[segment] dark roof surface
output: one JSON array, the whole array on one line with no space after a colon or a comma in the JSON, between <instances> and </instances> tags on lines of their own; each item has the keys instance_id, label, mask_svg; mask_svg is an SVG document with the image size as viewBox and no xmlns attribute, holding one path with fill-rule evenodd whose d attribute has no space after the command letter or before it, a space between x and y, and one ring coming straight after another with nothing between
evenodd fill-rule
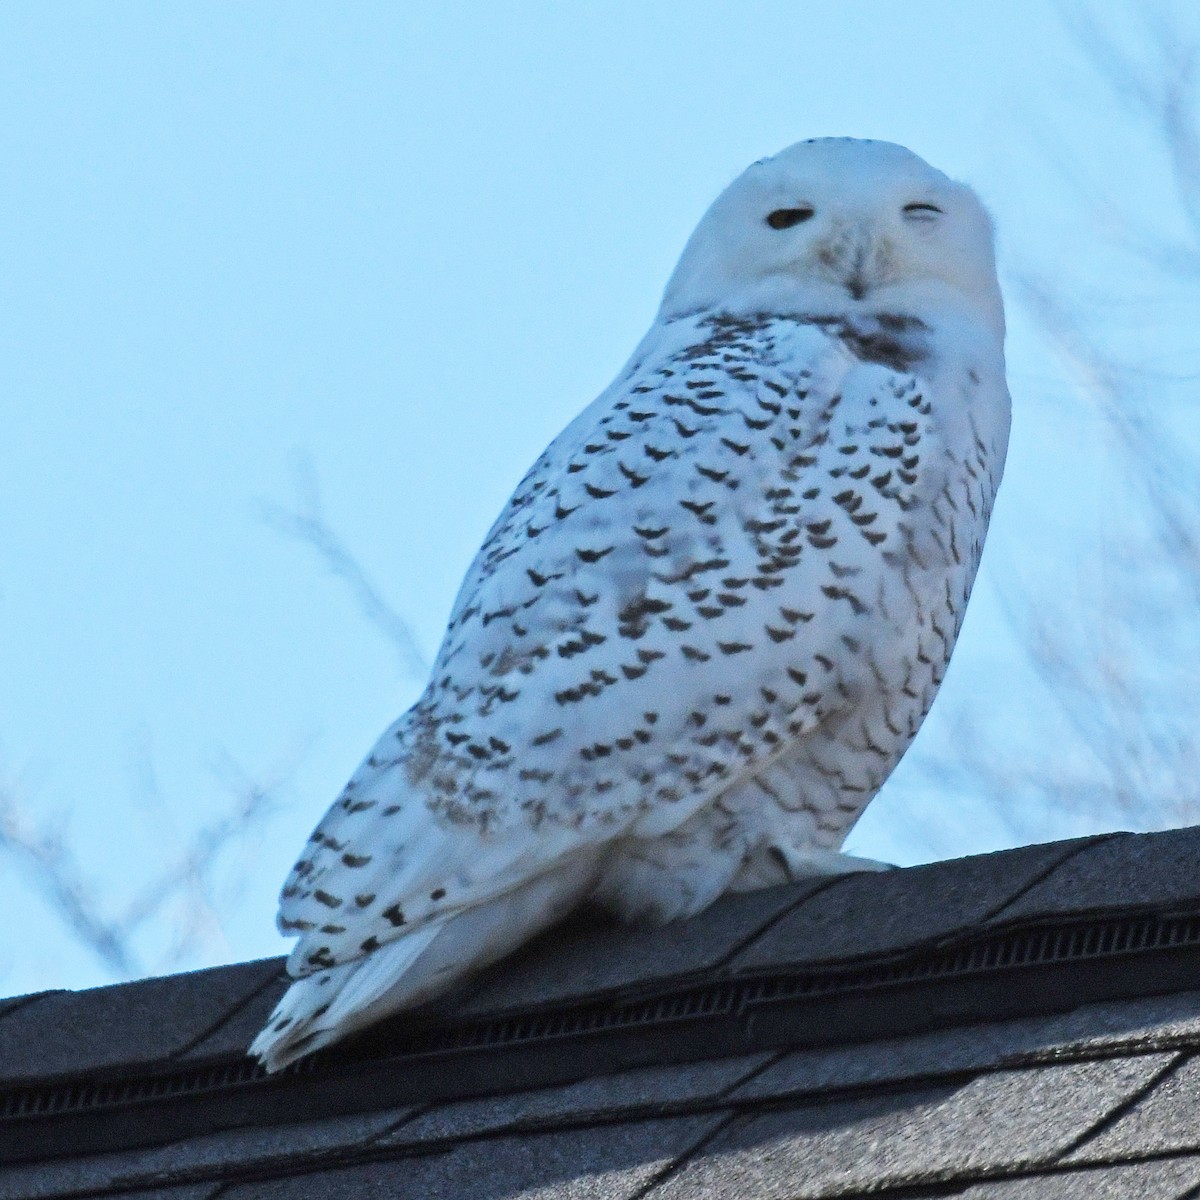
<instances>
[{"instance_id":1,"label":"dark roof surface","mask_svg":"<svg viewBox=\"0 0 1200 1200\"><path fill-rule=\"evenodd\" d=\"M466 1196L471 1200L684 1200L720 1196L792 1199L869 1195L1007 1200L1200 1196L1200 828L1164 834L1091 838L889 872L815 881L728 898L692 921L659 930L631 929L581 918L561 927L427 1012L402 1018L267 1081L244 1059L244 1050L283 988L278 959L76 993L53 992L0 1004L0 1200L118 1195L135 1200Z\"/></svg>"}]
</instances>

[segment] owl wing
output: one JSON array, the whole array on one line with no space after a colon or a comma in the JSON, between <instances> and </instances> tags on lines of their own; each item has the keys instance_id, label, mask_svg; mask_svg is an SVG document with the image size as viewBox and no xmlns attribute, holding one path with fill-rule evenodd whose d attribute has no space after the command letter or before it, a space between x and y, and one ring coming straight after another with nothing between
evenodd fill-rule
<instances>
[{"instance_id":1,"label":"owl wing","mask_svg":"<svg viewBox=\"0 0 1200 1200\"><path fill-rule=\"evenodd\" d=\"M929 407L913 374L859 357L834 331L796 320L694 319L677 325L547 449L519 486L468 572L425 695L381 740L318 828L283 890L280 929L302 935L289 967L300 975L354 959L429 922L490 901L585 849L620 838L662 835L847 704L870 683L877 567L901 547L904 513L918 478L914 454Z\"/></svg>"}]
</instances>

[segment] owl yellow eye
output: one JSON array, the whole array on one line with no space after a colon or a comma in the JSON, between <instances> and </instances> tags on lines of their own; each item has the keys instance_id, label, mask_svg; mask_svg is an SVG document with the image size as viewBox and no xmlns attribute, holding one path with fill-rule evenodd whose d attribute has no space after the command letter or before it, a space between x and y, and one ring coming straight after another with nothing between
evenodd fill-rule
<instances>
[{"instance_id":1,"label":"owl yellow eye","mask_svg":"<svg viewBox=\"0 0 1200 1200\"><path fill-rule=\"evenodd\" d=\"M792 208L775 210L766 217L767 224L772 228L778 230L789 228L808 220L814 215L814 209L810 207Z\"/></svg>"},{"instance_id":2,"label":"owl yellow eye","mask_svg":"<svg viewBox=\"0 0 1200 1200\"><path fill-rule=\"evenodd\" d=\"M942 210L933 204L920 202L906 205L903 209L905 215L911 216L921 219L931 219L933 216L942 214Z\"/></svg>"}]
</instances>

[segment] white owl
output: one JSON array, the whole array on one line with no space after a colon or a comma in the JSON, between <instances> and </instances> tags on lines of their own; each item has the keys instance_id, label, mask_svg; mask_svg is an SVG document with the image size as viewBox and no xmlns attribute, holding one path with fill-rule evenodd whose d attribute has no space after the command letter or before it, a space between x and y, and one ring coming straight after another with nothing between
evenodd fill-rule
<instances>
[{"instance_id":1,"label":"white owl","mask_svg":"<svg viewBox=\"0 0 1200 1200\"><path fill-rule=\"evenodd\" d=\"M974 194L896 144L850 139L813 139L752 165L719 196L687 243L651 329L615 382L550 445L517 488L466 575L426 692L382 737L314 833L282 892L279 929L300 936L287 965L295 980L251 1049L271 1071L390 1012L424 1000L506 953L589 897L628 917L664 922L697 913L724 892L875 865L837 853L844 837L909 746L936 693L966 610L1004 460L1010 420L1003 357L1004 319L989 218Z\"/></svg>"}]
</instances>

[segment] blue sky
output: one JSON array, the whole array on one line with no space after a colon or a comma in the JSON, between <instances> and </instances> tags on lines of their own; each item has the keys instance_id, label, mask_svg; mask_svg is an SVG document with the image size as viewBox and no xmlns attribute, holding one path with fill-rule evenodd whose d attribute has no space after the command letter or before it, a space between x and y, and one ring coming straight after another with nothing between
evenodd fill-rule
<instances>
[{"instance_id":1,"label":"blue sky","mask_svg":"<svg viewBox=\"0 0 1200 1200\"><path fill-rule=\"evenodd\" d=\"M1078 54L1068 29L1045 0L848 0L844 4L772 3L169 3L15 0L0 9L0 484L0 776L38 821L60 824L106 902L116 905L169 856L171 824L184 834L222 812L236 768L262 781L283 775L276 812L255 842L228 862L223 928L180 966L278 953L273 896L303 839L377 732L417 695L418 683L315 557L264 520L264 506L295 502L297 463L309 463L320 482L325 514L432 656L461 573L508 492L540 449L611 377L645 329L682 242L714 194L748 162L805 136L845 134L897 140L978 189L997 216L1003 269L1039 269L1070 287L1126 295L1063 164L1169 224L1160 167ZM1005 728L1037 724L1016 683L987 572L1057 563L1110 484L1046 351L1017 311L1009 349L1017 428L983 583L947 686L984 695ZM1004 828L951 797L920 796L901 771L852 841L858 852L904 861L1001 845ZM112 976L70 937L13 861L0 856L0 873L18 910L0 939L0 992L100 983ZM910 812L950 811L953 836L936 847L911 830ZM162 964L170 929L147 930L142 962ZM1179 5L1180 29L1200 38L1200 14ZM151 772L165 811L147 806ZM1128 336L1146 311L1124 308Z\"/></svg>"}]
</instances>

